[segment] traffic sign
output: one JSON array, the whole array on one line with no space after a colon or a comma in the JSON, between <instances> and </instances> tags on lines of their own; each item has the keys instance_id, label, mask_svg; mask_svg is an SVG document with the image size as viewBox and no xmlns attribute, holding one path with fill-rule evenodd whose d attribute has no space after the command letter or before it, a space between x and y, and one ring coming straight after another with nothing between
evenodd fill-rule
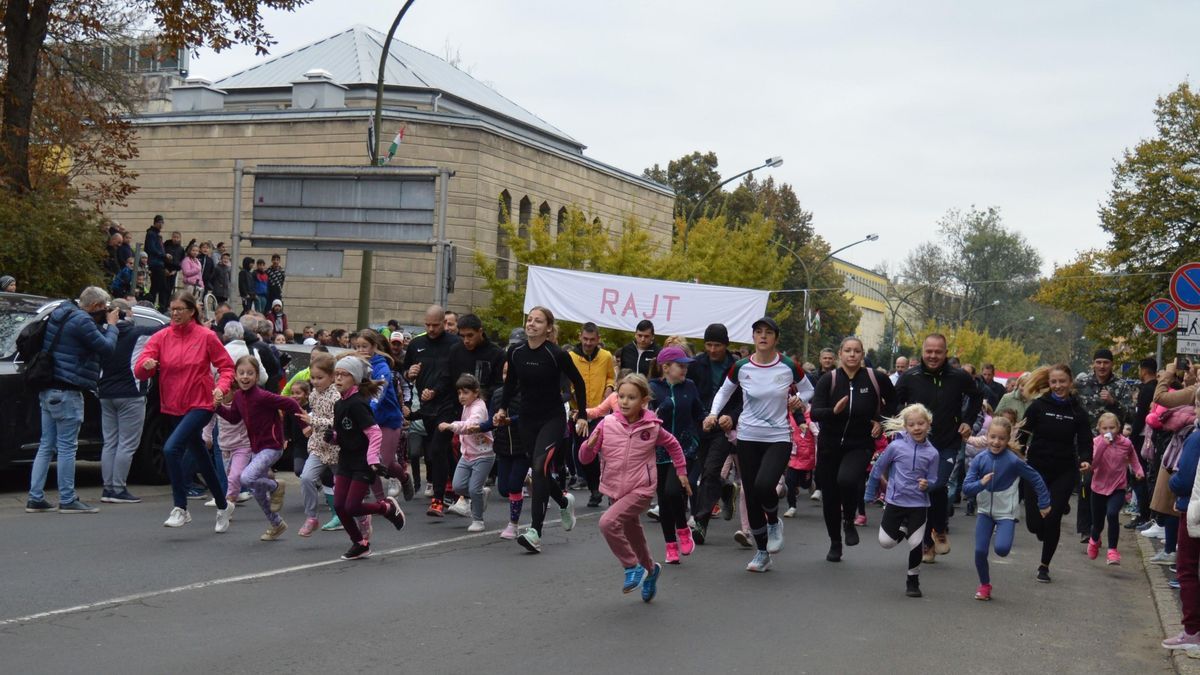
<instances>
[{"instance_id":1,"label":"traffic sign","mask_svg":"<svg viewBox=\"0 0 1200 675\"><path fill-rule=\"evenodd\" d=\"M1169 300L1161 298L1152 301L1145 307L1143 316L1145 325L1153 332L1161 334L1169 333L1175 330L1179 322L1179 312L1176 306Z\"/></svg>"},{"instance_id":2,"label":"traffic sign","mask_svg":"<svg viewBox=\"0 0 1200 675\"><path fill-rule=\"evenodd\" d=\"M1179 321L1176 346L1176 352L1181 354L1200 355L1200 311L1180 311L1179 316Z\"/></svg>"},{"instance_id":3,"label":"traffic sign","mask_svg":"<svg viewBox=\"0 0 1200 675\"><path fill-rule=\"evenodd\" d=\"M1181 266L1173 273L1169 286L1170 295L1176 306L1182 310L1200 310L1200 262L1190 262Z\"/></svg>"}]
</instances>

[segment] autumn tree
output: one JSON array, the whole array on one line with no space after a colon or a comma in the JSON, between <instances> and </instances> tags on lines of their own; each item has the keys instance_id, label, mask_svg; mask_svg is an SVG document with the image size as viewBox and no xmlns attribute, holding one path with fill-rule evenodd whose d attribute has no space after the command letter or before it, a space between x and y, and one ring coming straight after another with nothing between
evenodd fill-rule
<instances>
[{"instance_id":1,"label":"autumn tree","mask_svg":"<svg viewBox=\"0 0 1200 675\"><path fill-rule=\"evenodd\" d=\"M643 171L643 176L672 188L676 193L674 211L676 218L686 218L702 197L721 182L716 154L712 152L702 153L697 151L678 159L669 161L665 169L657 163Z\"/></svg>"}]
</instances>

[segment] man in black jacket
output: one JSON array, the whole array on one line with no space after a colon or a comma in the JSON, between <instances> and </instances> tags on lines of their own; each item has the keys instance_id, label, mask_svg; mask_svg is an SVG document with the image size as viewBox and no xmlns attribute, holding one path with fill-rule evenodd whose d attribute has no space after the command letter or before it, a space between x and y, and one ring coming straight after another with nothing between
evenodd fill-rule
<instances>
[{"instance_id":1,"label":"man in black jacket","mask_svg":"<svg viewBox=\"0 0 1200 675\"><path fill-rule=\"evenodd\" d=\"M263 388L273 393L279 393L280 388L279 383L281 377L282 369L278 358L272 350L270 345L263 341L259 336L260 322L264 321L252 316L246 315L239 320L243 327L245 343L250 352L257 357L267 373L268 379Z\"/></svg>"},{"instance_id":2,"label":"man in black jacket","mask_svg":"<svg viewBox=\"0 0 1200 675\"><path fill-rule=\"evenodd\" d=\"M166 269L165 250L161 232L165 222L162 215L155 215L152 226L147 230L144 246L147 257L150 276L150 299L160 311L166 311L172 290L172 286L167 282Z\"/></svg>"},{"instance_id":3,"label":"man in black jacket","mask_svg":"<svg viewBox=\"0 0 1200 675\"><path fill-rule=\"evenodd\" d=\"M947 341L944 335L934 333L926 337L923 343L921 363L905 372L898 380L895 389L898 411L913 403L923 404L933 414L933 423L929 441L938 450L940 458L937 484L929 486L930 505L928 522L930 526L925 535L924 562L932 562L936 555L949 553L950 545L947 532L949 512L947 485L962 443L971 433L970 422L977 417L981 407L982 395L974 378L962 370L947 364Z\"/></svg>"},{"instance_id":4,"label":"man in black jacket","mask_svg":"<svg viewBox=\"0 0 1200 675\"><path fill-rule=\"evenodd\" d=\"M480 399L490 401L493 390L502 384L503 379L502 374L505 357L505 352L489 340L484 330L480 319L474 314L464 314L458 320L458 336L460 341L450 345L449 352L450 380L455 383L462 374L471 374L480 382Z\"/></svg>"},{"instance_id":5,"label":"man in black jacket","mask_svg":"<svg viewBox=\"0 0 1200 675\"><path fill-rule=\"evenodd\" d=\"M1139 362L1139 375L1140 383L1137 389L1135 412L1131 421L1132 433L1130 440L1133 443L1145 474L1151 480L1142 480L1133 483L1132 488L1137 500L1139 511L1138 517L1124 527L1134 529L1150 520L1150 499L1152 483L1155 477L1150 471L1151 467L1141 455L1141 451L1146 433L1146 418L1152 406L1157 382L1158 362L1153 358L1146 358Z\"/></svg>"},{"instance_id":6,"label":"man in black jacket","mask_svg":"<svg viewBox=\"0 0 1200 675\"><path fill-rule=\"evenodd\" d=\"M169 301L169 296L175 288L177 275L181 268L185 252L182 242L182 234L177 231L171 233L171 239L163 245L165 256L165 268L168 291L167 302L162 303L165 309Z\"/></svg>"},{"instance_id":7,"label":"man in black jacket","mask_svg":"<svg viewBox=\"0 0 1200 675\"><path fill-rule=\"evenodd\" d=\"M642 320L637 324L633 341L621 348L617 356L616 374L618 379L621 370L627 369L651 379L653 375L656 359L659 349L655 342L654 324L648 320Z\"/></svg>"},{"instance_id":8,"label":"man in black jacket","mask_svg":"<svg viewBox=\"0 0 1200 675\"><path fill-rule=\"evenodd\" d=\"M991 363L985 363L982 368L981 392L993 410L997 407L1001 398L1007 393L1004 385L995 381L995 366Z\"/></svg>"},{"instance_id":9,"label":"man in black jacket","mask_svg":"<svg viewBox=\"0 0 1200 675\"><path fill-rule=\"evenodd\" d=\"M718 416L718 429L701 432L695 465L702 469L697 495L692 506L696 525L693 531L695 542L704 544L713 507L719 499L724 499L726 514L732 514L733 484L725 485L720 476L721 470L727 458L735 449L724 434L735 427L742 407L742 397L740 387ZM707 411L711 406L716 393L736 361L728 351L729 339L727 329L723 324L715 323L707 327L704 336L704 353L697 356L688 367L687 377L695 383L700 393L701 407Z\"/></svg>"},{"instance_id":10,"label":"man in black jacket","mask_svg":"<svg viewBox=\"0 0 1200 675\"><path fill-rule=\"evenodd\" d=\"M426 333L413 339L406 352L403 367L406 379L414 385L414 416L422 421L427 434L425 448L428 480L433 489L433 499L427 512L430 517L444 517L446 482L451 450L451 432L438 430L439 423L457 421L457 398L449 362L450 348L459 342L459 337L445 332L445 309L434 304L427 309L424 319Z\"/></svg>"}]
</instances>

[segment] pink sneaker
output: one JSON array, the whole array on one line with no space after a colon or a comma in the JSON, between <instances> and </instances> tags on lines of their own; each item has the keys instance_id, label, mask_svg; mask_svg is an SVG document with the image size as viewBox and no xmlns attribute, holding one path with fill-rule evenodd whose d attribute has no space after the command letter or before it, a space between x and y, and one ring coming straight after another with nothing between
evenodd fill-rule
<instances>
[{"instance_id":1,"label":"pink sneaker","mask_svg":"<svg viewBox=\"0 0 1200 675\"><path fill-rule=\"evenodd\" d=\"M515 540L518 535L517 525L510 522L500 534L500 538L508 540Z\"/></svg>"},{"instance_id":2,"label":"pink sneaker","mask_svg":"<svg viewBox=\"0 0 1200 675\"><path fill-rule=\"evenodd\" d=\"M315 530L319 527L319 521L315 518L308 518L304 523L298 532L298 535L302 537L310 537Z\"/></svg>"},{"instance_id":3,"label":"pink sneaker","mask_svg":"<svg viewBox=\"0 0 1200 675\"><path fill-rule=\"evenodd\" d=\"M679 548L679 552L684 556L688 556L695 550L695 544L693 539L691 529L688 527L676 530Z\"/></svg>"},{"instance_id":4,"label":"pink sneaker","mask_svg":"<svg viewBox=\"0 0 1200 675\"><path fill-rule=\"evenodd\" d=\"M1089 538L1087 546L1087 555L1090 560L1094 560L1098 557L1099 547L1099 542L1095 539Z\"/></svg>"},{"instance_id":5,"label":"pink sneaker","mask_svg":"<svg viewBox=\"0 0 1200 675\"><path fill-rule=\"evenodd\" d=\"M1200 650L1200 633L1194 634L1188 634L1185 630L1180 632L1177 636L1165 640L1161 643L1164 648L1172 650L1179 649L1186 650L1190 652Z\"/></svg>"},{"instance_id":6,"label":"pink sneaker","mask_svg":"<svg viewBox=\"0 0 1200 675\"><path fill-rule=\"evenodd\" d=\"M680 564L680 551L678 543L666 543L665 563L669 564Z\"/></svg>"},{"instance_id":7,"label":"pink sneaker","mask_svg":"<svg viewBox=\"0 0 1200 675\"><path fill-rule=\"evenodd\" d=\"M1121 557L1117 549L1113 548L1114 549L1108 549L1107 554L1107 565L1120 565Z\"/></svg>"},{"instance_id":8,"label":"pink sneaker","mask_svg":"<svg viewBox=\"0 0 1200 675\"><path fill-rule=\"evenodd\" d=\"M867 517L865 514L861 514L855 517L854 524L857 526L862 527L867 525Z\"/></svg>"},{"instance_id":9,"label":"pink sneaker","mask_svg":"<svg viewBox=\"0 0 1200 675\"><path fill-rule=\"evenodd\" d=\"M992 588L991 584L981 584L978 588L974 596L976 600L985 601L990 601Z\"/></svg>"}]
</instances>

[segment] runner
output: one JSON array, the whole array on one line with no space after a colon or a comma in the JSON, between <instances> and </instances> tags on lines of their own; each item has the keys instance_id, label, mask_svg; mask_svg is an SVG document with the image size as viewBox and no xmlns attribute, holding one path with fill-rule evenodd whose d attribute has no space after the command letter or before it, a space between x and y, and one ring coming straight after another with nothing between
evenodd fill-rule
<instances>
[{"instance_id":1,"label":"runner","mask_svg":"<svg viewBox=\"0 0 1200 675\"><path fill-rule=\"evenodd\" d=\"M843 339L839 348L840 366L822 375L817 383L810 413L822 430L817 439L818 453L815 477L817 487L822 493L822 508L830 544L826 560L833 562L841 561L843 540L848 547L860 543L855 521L869 462L874 452L876 439L880 437L882 420L893 415L895 394L890 380L875 373L873 369L863 366L864 350L860 338L851 336Z\"/></svg>"},{"instance_id":2,"label":"runner","mask_svg":"<svg viewBox=\"0 0 1200 675\"><path fill-rule=\"evenodd\" d=\"M765 572L771 567L770 553L783 550L783 527L777 511L779 498L777 486L787 466L791 450L791 430L787 418L790 410L800 409L813 393L812 386L791 360L778 352L779 327L773 319L764 316L752 325L756 353L737 362L718 391L703 425L707 431L717 428L721 411L736 391L741 390L744 396L744 408L738 424L737 457L742 474L748 519L757 549L756 555L745 569L752 572Z\"/></svg>"},{"instance_id":3,"label":"runner","mask_svg":"<svg viewBox=\"0 0 1200 675\"><path fill-rule=\"evenodd\" d=\"M736 448L727 436L735 427L743 406L742 393L739 388L718 413L717 427L713 429L702 429L697 450L696 461L701 468L698 492L692 511L694 518L693 536L697 544L704 544L713 509L719 499L724 499L731 517L736 488L734 484L726 484L721 475L724 464ZM688 377L697 385L703 410L709 410L718 391L736 362L728 350L729 341L727 327L715 322L707 327L704 334L704 353L697 356L689 366Z\"/></svg>"},{"instance_id":4,"label":"runner","mask_svg":"<svg viewBox=\"0 0 1200 675\"><path fill-rule=\"evenodd\" d=\"M574 495L562 491L549 475L554 459L555 448L566 430L560 391L560 379L564 374L572 386L576 404L572 416L575 420L576 433L582 436L587 433L587 422L583 415L586 409L585 384L572 360L562 349L547 340L554 323L553 313L543 307L534 307L528 313L525 326L526 339L508 351L506 359L507 373L500 406L492 418L497 427L508 423L508 409L515 396L521 395L520 416L521 420L520 445L532 459L532 524L516 541L533 554L541 551L540 535L543 529L548 501L551 497L560 508L564 531L570 531L575 525Z\"/></svg>"},{"instance_id":5,"label":"runner","mask_svg":"<svg viewBox=\"0 0 1200 675\"><path fill-rule=\"evenodd\" d=\"M695 462L695 450L698 443L699 429L704 413L695 384L686 378L687 367L692 361L679 346L666 346L657 354L657 364L664 375L649 382L652 395L651 407L662 421L662 425L681 445L686 464L683 468L689 477ZM665 447L659 445L656 456L658 480L657 498L660 509L659 519L666 545L665 562L669 564L680 564L680 555L687 556L693 552L695 546L688 523L688 506L684 492L677 481L670 480L671 474L680 472Z\"/></svg>"},{"instance_id":6,"label":"runner","mask_svg":"<svg viewBox=\"0 0 1200 675\"><path fill-rule=\"evenodd\" d=\"M459 342L459 338L446 332L446 312L441 306L433 305L426 310L424 321L426 333L413 339L406 352L403 368L407 379L414 385L413 398L419 405L414 413L415 421L420 421L426 436L424 443L428 482L432 489L432 499L426 514L431 517L444 517L444 502L451 449L451 432L437 430L440 423L458 420L457 399L450 373L449 357L451 347Z\"/></svg>"}]
</instances>

